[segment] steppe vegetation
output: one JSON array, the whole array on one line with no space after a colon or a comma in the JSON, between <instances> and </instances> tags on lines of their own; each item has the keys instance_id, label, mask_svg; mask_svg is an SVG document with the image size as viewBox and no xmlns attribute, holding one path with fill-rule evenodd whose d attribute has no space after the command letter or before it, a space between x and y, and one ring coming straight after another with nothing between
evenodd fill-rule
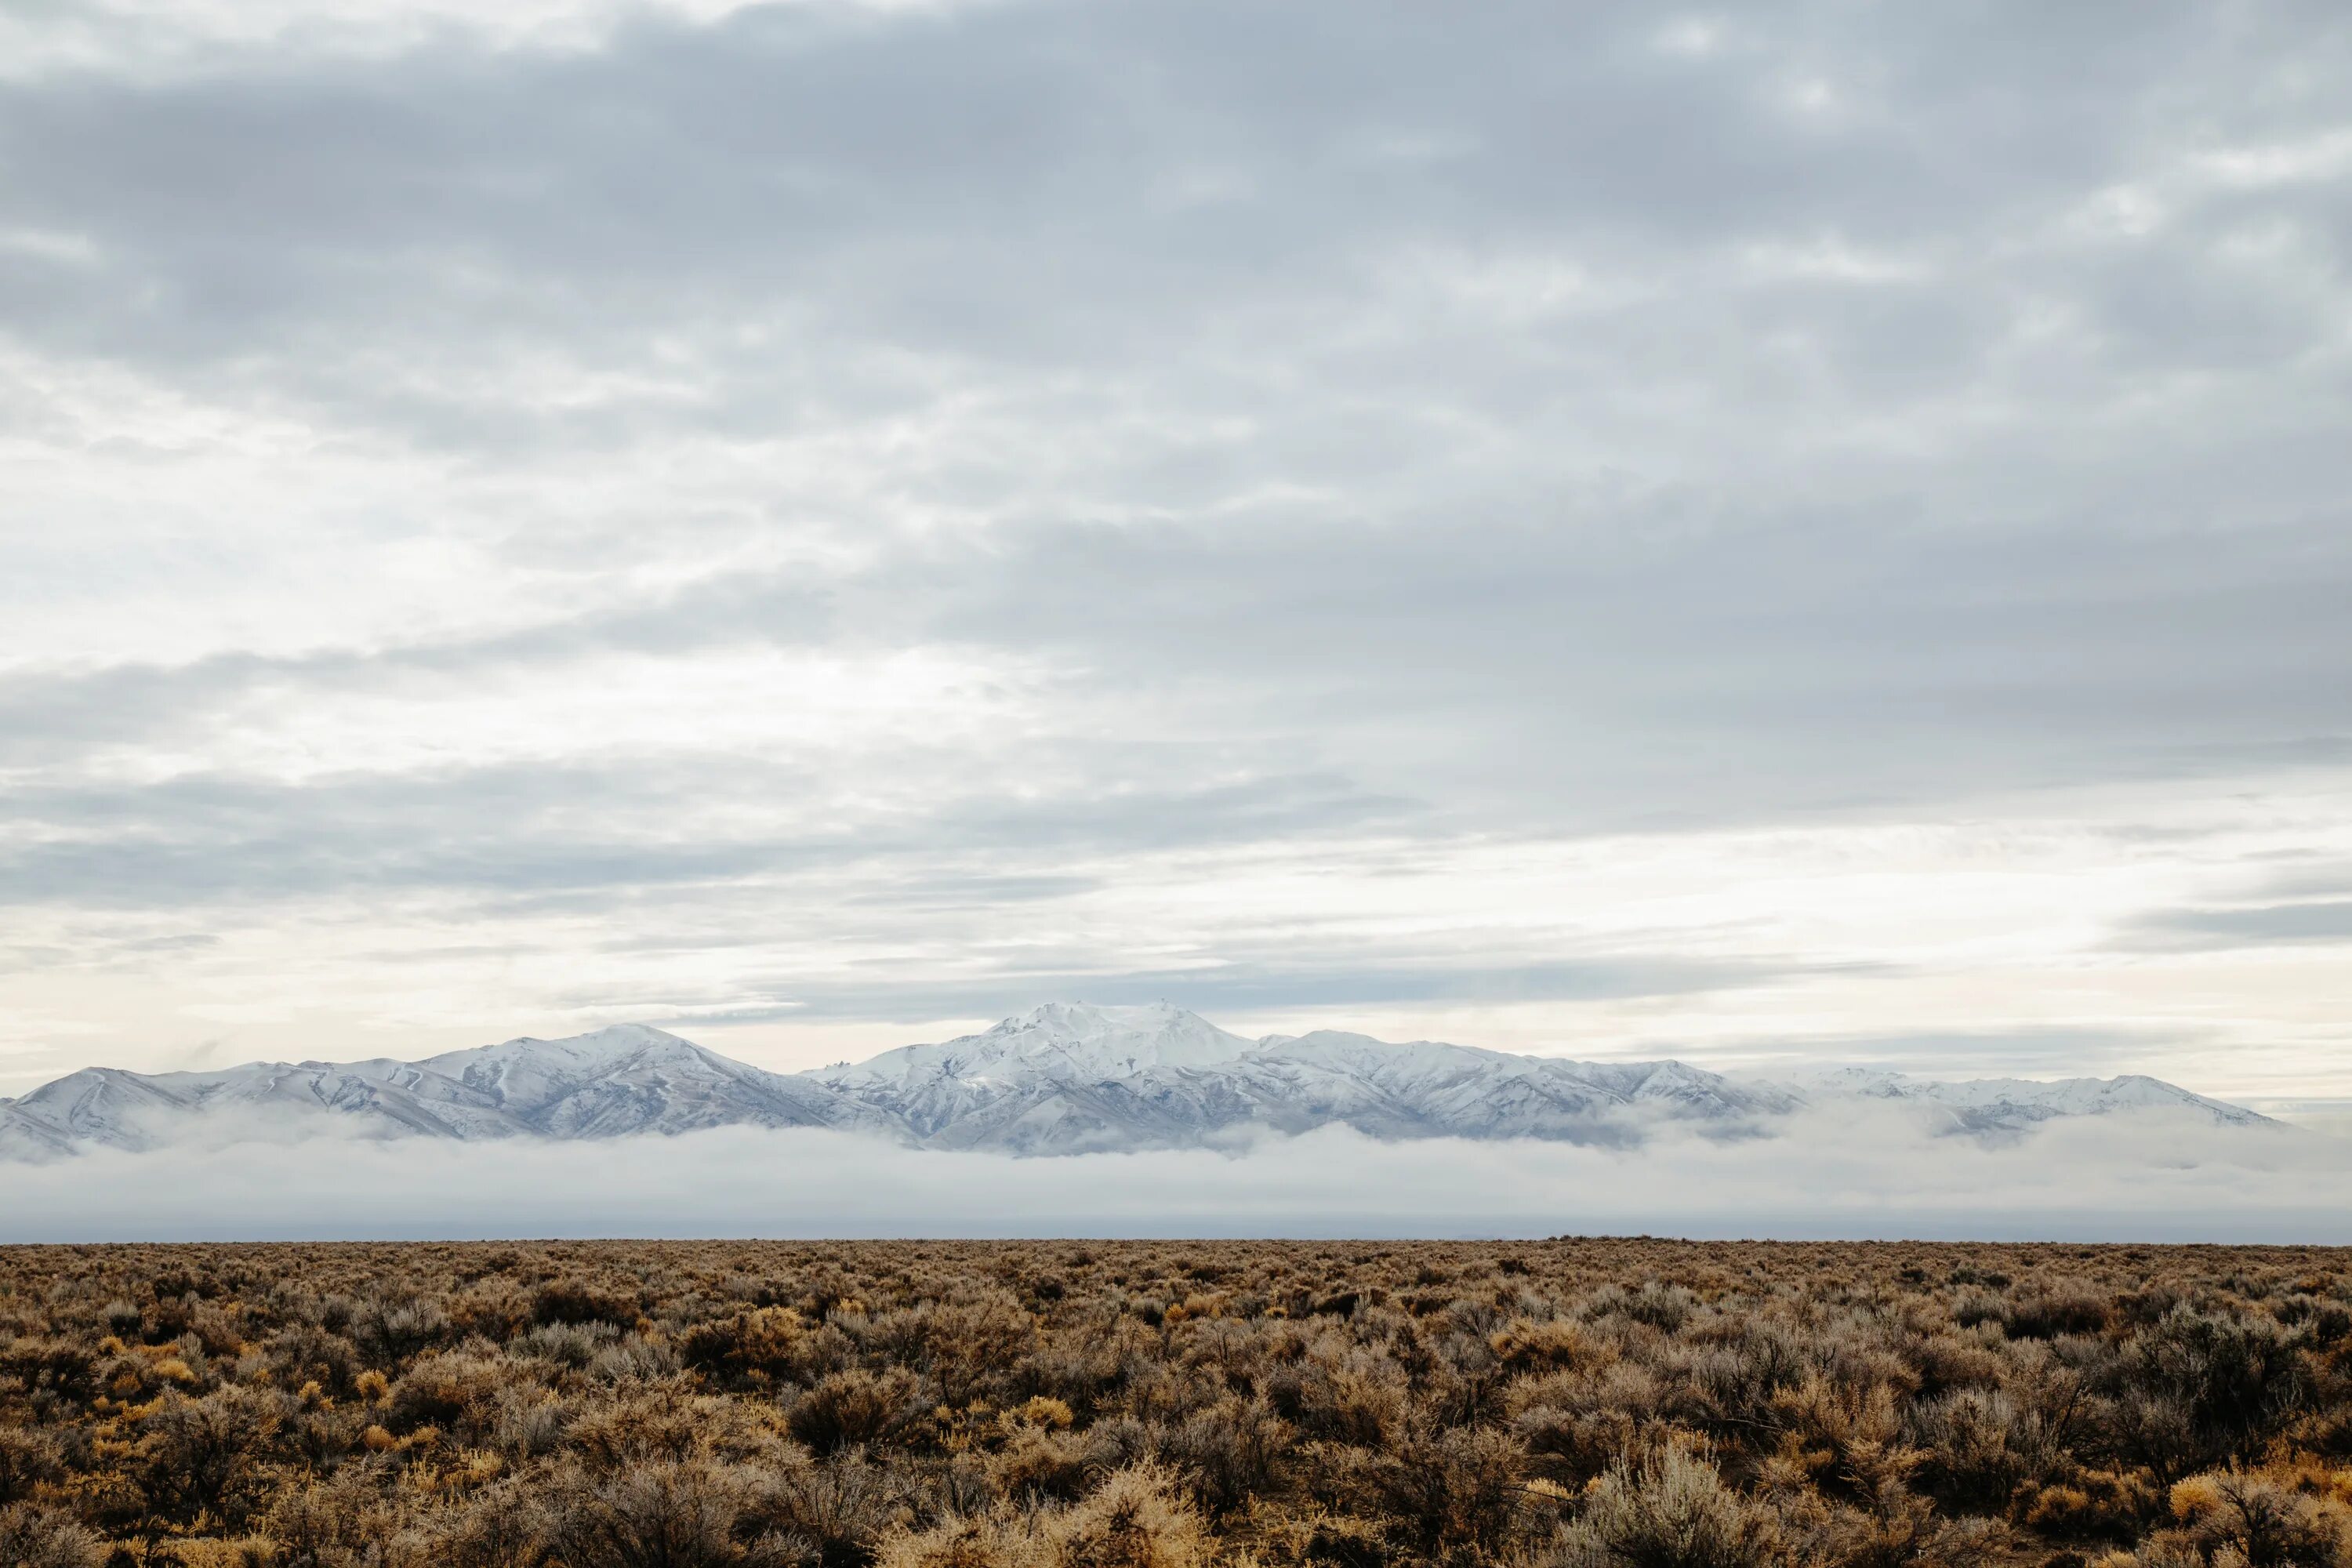
<instances>
[{"instance_id":1,"label":"steppe vegetation","mask_svg":"<svg viewBox=\"0 0 2352 1568\"><path fill-rule=\"evenodd\" d=\"M1168 1568L1430 1563L1639 1568L2003 1563L2145 1568L2346 1568L2352 1563L2352 1255L2319 1249L1736 1244L1568 1240L1507 1244L1202 1242L512 1244L27 1247L0 1250L0 1560L14 1568Z\"/></svg>"}]
</instances>

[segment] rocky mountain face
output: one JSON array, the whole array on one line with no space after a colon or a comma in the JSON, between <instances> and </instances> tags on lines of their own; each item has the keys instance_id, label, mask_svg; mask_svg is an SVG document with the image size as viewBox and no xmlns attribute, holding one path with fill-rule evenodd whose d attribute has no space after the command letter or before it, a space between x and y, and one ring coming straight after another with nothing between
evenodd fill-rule
<instances>
[{"instance_id":1,"label":"rocky mountain face","mask_svg":"<svg viewBox=\"0 0 2352 1568\"><path fill-rule=\"evenodd\" d=\"M618 1026L560 1041L523 1038L412 1061L258 1063L216 1071L146 1075L93 1067L0 1104L0 1157L51 1158L88 1148L150 1149L189 1139L279 1134L317 1122L386 1137L588 1139L732 1126L824 1128L872 1134L919 1146L1036 1153L1215 1145L1266 1130L1294 1133L1339 1122L1377 1137L1543 1138L1601 1143L1636 1142L1661 1120L1733 1136L1769 1134L1776 1122L1808 1107L1884 1100L1916 1104L1933 1128L1982 1136L2011 1135L2053 1118L2183 1109L2223 1123L2261 1123L2257 1114L2148 1079L1943 1083L1859 1069L1824 1072L1797 1083L1742 1081L1673 1061L1593 1064L1423 1041L1400 1045L1339 1031L1249 1040L1166 1004L1129 1008L1053 1003L974 1035L800 1074L769 1073L647 1026Z\"/></svg>"}]
</instances>

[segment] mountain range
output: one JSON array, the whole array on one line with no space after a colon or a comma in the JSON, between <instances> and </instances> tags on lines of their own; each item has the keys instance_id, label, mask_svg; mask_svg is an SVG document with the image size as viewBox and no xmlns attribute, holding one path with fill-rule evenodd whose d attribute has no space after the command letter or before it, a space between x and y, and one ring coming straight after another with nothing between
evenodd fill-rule
<instances>
[{"instance_id":1,"label":"mountain range","mask_svg":"<svg viewBox=\"0 0 2352 1568\"><path fill-rule=\"evenodd\" d=\"M924 1147L1037 1154L1210 1145L1342 1123L1378 1138L1541 1138L1600 1143L1635 1143L1662 1119L1729 1136L1761 1135L1802 1109L1893 1101L1915 1107L1928 1128L1987 1139L2011 1137L2050 1119L2171 1110L2224 1124L2264 1124L2263 1116L2148 1078L1943 1082L1862 1068L1826 1070L1787 1082L1727 1076L1671 1060L1593 1063L1425 1041L1395 1044L1338 1030L1248 1039L1172 1005L1109 1006L1051 1003L974 1035L793 1075L765 1071L646 1025L621 1025L560 1040L524 1038L408 1061L256 1063L215 1071L151 1074L87 1068L0 1104L0 1158L49 1159L96 1147L144 1151L191 1139L328 1126L377 1135L457 1139L592 1139L734 1126L839 1129Z\"/></svg>"}]
</instances>

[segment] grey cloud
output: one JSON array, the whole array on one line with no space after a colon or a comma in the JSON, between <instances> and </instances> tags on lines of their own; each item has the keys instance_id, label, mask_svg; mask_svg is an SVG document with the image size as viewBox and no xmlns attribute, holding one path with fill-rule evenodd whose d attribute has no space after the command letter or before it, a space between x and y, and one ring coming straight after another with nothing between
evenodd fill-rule
<instances>
[{"instance_id":1,"label":"grey cloud","mask_svg":"<svg viewBox=\"0 0 2352 1568\"><path fill-rule=\"evenodd\" d=\"M289 654L222 653L176 665L127 664L0 675L0 763L73 766L95 748L121 743L147 743L199 733L234 704L258 700L301 703L351 692L457 691L490 672L567 665L594 655L677 656L752 640L771 647L822 644L835 628L825 592L804 576L739 575L490 635L397 644L375 648L332 647Z\"/></svg>"},{"instance_id":2,"label":"grey cloud","mask_svg":"<svg viewBox=\"0 0 2352 1568\"><path fill-rule=\"evenodd\" d=\"M1582 830L1896 804L2006 786L2334 763L2341 749L2312 731L2352 731L2352 695L2332 672L2352 666L2352 534L2149 526L1949 531L1900 521L1716 520L1665 497L1633 508L1557 507L1551 518L1422 526L1035 525L900 556L825 590L826 616L895 644L996 650L1062 668L1046 685L1078 731L1089 714L1146 700L1167 719L1149 767L1258 773L1220 792L1234 809L1301 763L1328 772L1334 822L1439 799L1465 819ZM73 759L72 732L117 743L193 731L232 702L316 700L342 689L459 692L488 672L612 649L676 656L704 647L809 637L807 588L758 574L710 582L659 603L470 644L269 659L236 656L178 670L123 669L56 680L17 677L10 732L18 754ZM1114 813L1134 832L1162 819L1183 835L1188 816L1068 801L1055 808L1072 826ZM1090 779L1121 769L1115 733L1084 742L1055 741ZM962 826L971 837L1029 837L1029 811L1008 805L999 825L975 805ZM204 811L205 784L192 780L150 796L152 810ZM506 805L499 774L476 779L485 808ZM1307 824L1295 814L1260 817L1265 831ZM1694 765L1717 753L1738 758L1735 771Z\"/></svg>"},{"instance_id":3,"label":"grey cloud","mask_svg":"<svg viewBox=\"0 0 2352 1568\"><path fill-rule=\"evenodd\" d=\"M1696 1062L1729 1062L1761 1072L1821 1065L1872 1067L1933 1076L2011 1076L2042 1078L2157 1071L2167 1057L2210 1037L2201 1032L2163 1027L2103 1027L2085 1026L2045 1026L2008 1028L1927 1029L1895 1032L1800 1033L1708 1041L1699 1045L1657 1038L1629 1042L1613 1054L1639 1059L1675 1054Z\"/></svg>"},{"instance_id":4,"label":"grey cloud","mask_svg":"<svg viewBox=\"0 0 2352 1568\"><path fill-rule=\"evenodd\" d=\"M243 366L262 349L285 384L457 446L605 445L687 421L787 425L811 392L828 411L856 404L858 354L719 359L722 395L611 417L383 389L383 355L445 369L535 341L632 360L647 327L711 324L751 306L778 310L835 350L897 343L1017 367L1124 365L1232 320L1322 300L1362 308L1366 265L1433 238L1490 247L1551 247L1619 274L1759 238L1927 247L1965 266L1999 233L2135 174L2149 153L2178 148L2184 90L2210 135L2294 132L2326 110L2284 90L2255 109L2244 90L2284 48L2306 64L2346 53L2342 19L2322 6L2281 6L2236 26L2186 5L2107 22L2087 57L2052 48L2045 12L1976 27L1916 16L1898 26L1840 6L1791 7L1704 61L1659 54L1654 8L1503 6L1442 19L1404 9L1029 5L878 19L803 6L748 12L709 29L647 22L591 53L477 55L447 46L369 64L269 59L164 82L69 76L19 88L0 121L16 216L30 226L88 237L104 260L22 279L18 321L62 348ZM2017 305L1995 290L1831 290L1813 284L1750 325L1840 340L1855 364L1925 363L1910 390L1932 392ZM2186 251L2116 279L2103 329L2120 341L2199 355L2252 307ZM1423 343L1478 381L1510 361L1508 343ZM1792 113L1786 92L1816 77L1849 101L1837 115ZM2274 218L2291 197L2240 193L2237 204ZM1706 289L1672 303L1713 329ZM2181 58L2209 62L2184 88Z\"/></svg>"},{"instance_id":5,"label":"grey cloud","mask_svg":"<svg viewBox=\"0 0 2352 1568\"><path fill-rule=\"evenodd\" d=\"M1034 874L950 874L929 878L918 884L869 889L853 893L843 900L844 907L922 908L930 910L990 908L1004 904L1066 898L1097 890L1105 885L1099 877Z\"/></svg>"},{"instance_id":6,"label":"grey cloud","mask_svg":"<svg viewBox=\"0 0 2352 1568\"><path fill-rule=\"evenodd\" d=\"M1112 1005L1167 1000L1213 1011L1398 1004L1586 1001L1688 995L1765 985L1819 972L1819 966L1791 962L1694 959L1667 954L1613 954L1578 961L1503 965L1466 962L1446 964L1371 952L1343 960L1308 951L1255 953L1245 959L1176 970L1015 967L970 978L941 980L901 964L872 964L866 978L775 984L776 1001L761 1004L723 1003L677 1013L667 1021L677 1027L710 1028L784 1020L866 1019L915 1024L944 1017L1006 1017L1044 1002L1074 998ZM597 989L572 999L579 1009L635 1015L677 1004L677 997L636 997Z\"/></svg>"},{"instance_id":7,"label":"grey cloud","mask_svg":"<svg viewBox=\"0 0 2352 1568\"><path fill-rule=\"evenodd\" d=\"M164 952L184 951L215 945L219 940L215 934L202 932L187 932L135 939L121 943L121 951L132 953Z\"/></svg>"},{"instance_id":8,"label":"grey cloud","mask_svg":"<svg viewBox=\"0 0 2352 1568\"><path fill-rule=\"evenodd\" d=\"M498 626L408 616L307 649L227 616L185 657L12 647L0 678L0 905L47 914L438 897L452 919L607 916L615 956L805 936L804 900L927 955L984 942L987 912L1056 916L1157 858L1219 848L1298 856L1370 836L1460 850L1630 830L1958 815L1992 791L2339 769L2352 754L2352 467L2343 335L2352 258L2344 171L2268 184L2216 174L2211 154L2342 134L2352 20L2329 5L1901 7L1799 3L1724 16L1710 52L1664 49L1654 6L1055 4L889 13L818 4L761 7L707 26L646 16L589 47L492 49L454 29L384 56L220 45L168 64L17 75L0 98L0 415L27 448L38 529L25 580L87 588L99 625L134 561L187 570L189 605L245 570L236 506L336 507L352 574L428 537L512 593ZM662 756L589 729L544 763L386 763L283 784L223 759L300 748L304 721L356 696L401 706L428 735L440 704L602 679L612 660L683 689L715 651L778 646L868 659L911 649L1021 683L1016 720L947 738L908 731L849 758L782 742ZM1049 930L1022 957L1038 984L1132 995L1206 962L1224 1005L1672 994L1804 971L1803 954L1731 971L1422 948L1278 953L1235 915L1229 945L1098 977ZM250 418L291 431L258 502L192 484L156 524L151 477ZM2315 941L2316 886L2154 919L2129 942ZM86 370L202 416L146 450L53 392ZM840 1017L915 1005L895 977L806 992ZM1028 994L1000 972L938 985L926 1008ZM803 999L781 957L753 996Z\"/></svg>"},{"instance_id":9,"label":"grey cloud","mask_svg":"<svg viewBox=\"0 0 2352 1568\"><path fill-rule=\"evenodd\" d=\"M1510 808L1552 822L1610 826L1641 814L1700 817L1900 800L1997 785L2204 772L2228 763L2222 736L2256 743L2283 729L2352 728L2352 697L2333 672L2352 666L2352 633L2337 607L2352 596L2352 544L2313 538L2095 527L1956 538L1892 521L1852 537L1803 523L1684 525L1669 511L1613 521L1367 531L1335 526L1237 537L1221 529L1045 530L949 572L936 597L954 635L1077 650L1121 681L1234 692L1268 731L1303 730L1363 765L1367 781L1460 802L1507 792ZM1714 750L1738 759L1737 771L1714 774L1691 764ZM1442 751L1416 750L1413 735L1443 731ZM1050 575L1061 591L1042 601L1027 586Z\"/></svg>"},{"instance_id":10,"label":"grey cloud","mask_svg":"<svg viewBox=\"0 0 2352 1568\"><path fill-rule=\"evenodd\" d=\"M1660 53L1654 8L1497 7L1442 21L1405 11L1045 5L887 18L819 7L753 11L705 29L648 20L590 52L478 54L446 41L387 62L227 58L181 79L68 75L19 89L0 110L16 219L90 237L105 266L65 270L9 321L50 350L179 362L214 395L321 399L346 418L502 462L674 439L683 428L762 438L981 396L1001 405L1010 443L955 434L888 477L887 490L1016 523L978 556L903 542L848 577L789 584L732 575L647 605L467 644L45 677L7 695L7 745L31 758L186 729L231 697L435 684L604 647L674 656L733 637L953 639L1064 653L1079 704L1137 691L1256 735L1301 733L1340 772L1389 767L1443 720L1442 785L1508 791L1519 815L1587 820L1871 804L1971 787L2164 773L2186 754L2352 732L2337 669L2347 664L2341 389L2305 352L2344 291L2330 186L2182 195L2156 241L2070 238L2069 214L2120 181L2166 178L2210 145L2317 134L2338 107L2294 86L2352 49L2341 16L2288 6L2226 25L2194 5L2012 26L1807 5L1732 23L1707 58ZM640 366L652 338L685 342L689 394L548 410L497 391L501 353L552 351L590 369ZM1395 279L1518 258L1591 276L1602 303L1517 322L1397 294ZM2316 247L2334 292L2260 286L2223 242L2283 227ZM2271 379L2202 422L2131 408L2168 367ZM1752 266L1754 247L1885 248L1918 269L1870 279ZM1074 422L1076 468L1043 483L1015 471ZM2065 324L2041 359L2011 339L2037 313ZM1839 107L1809 118L1785 95L1815 78ZM1355 773L1358 788L1418 796L1431 784ZM548 560L563 542L519 527L511 549ZM1844 432L1907 419L1880 451ZM731 329L775 317L777 335L745 349Z\"/></svg>"},{"instance_id":11,"label":"grey cloud","mask_svg":"<svg viewBox=\"0 0 2352 1568\"><path fill-rule=\"evenodd\" d=\"M2264 870L2252 867L2246 896L2251 899L2302 900L2352 898L2352 862L2304 856L2287 858L2292 869Z\"/></svg>"},{"instance_id":12,"label":"grey cloud","mask_svg":"<svg viewBox=\"0 0 2352 1568\"><path fill-rule=\"evenodd\" d=\"M291 784L219 775L186 775L152 784L24 789L14 797L19 841L0 844L0 904L150 908L333 893L424 889L481 898L490 912L605 903L629 893L870 867L882 883L866 893L878 902L969 902L991 875L1000 879L999 895L1020 885L956 862L975 856L1099 855L1412 827L1423 811L1410 801L1367 795L1328 776L1265 773L1241 784L1118 782L1074 762L1069 788L1024 801L948 791L860 825L816 822L796 829L727 837L680 831L700 813L812 789L808 771L735 754L635 763L511 765L431 773L350 774ZM1087 879L1029 880L1025 895L1040 899L1084 890Z\"/></svg>"},{"instance_id":13,"label":"grey cloud","mask_svg":"<svg viewBox=\"0 0 2352 1568\"><path fill-rule=\"evenodd\" d=\"M2186 908L2156 912L2136 921L2122 940L2125 945L2173 949L2226 949L2305 943L2352 943L2352 900L2228 908Z\"/></svg>"}]
</instances>

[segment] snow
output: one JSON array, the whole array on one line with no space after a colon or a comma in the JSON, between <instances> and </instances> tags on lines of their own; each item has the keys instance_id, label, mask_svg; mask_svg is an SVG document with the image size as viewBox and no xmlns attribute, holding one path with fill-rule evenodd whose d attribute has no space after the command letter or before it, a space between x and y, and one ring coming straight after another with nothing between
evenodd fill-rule
<instances>
[{"instance_id":1,"label":"snow","mask_svg":"<svg viewBox=\"0 0 2352 1568\"><path fill-rule=\"evenodd\" d=\"M2146 1075L2040 1080L2010 1078L1959 1080L1922 1079L1885 1069L1850 1067L1820 1070L1792 1079L1782 1087L1811 1102L1845 1098L1865 1098L1915 1102L1960 1111L1968 1126L1999 1124L2011 1129L2056 1117L2095 1116L2148 1110L2196 1110L2219 1123L2256 1126L2269 1120L2251 1110L2203 1096Z\"/></svg>"},{"instance_id":2,"label":"snow","mask_svg":"<svg viewBox=\"0 0 2352 1568\"><path fill-rule=\"evenodd\" d=\"M1231 1061L1253 1048L1254 1042L1217 1028L1197 1016L1163 1003L1124 1007L1054 1002L1005 1020L982 1034L937 1044L899 1047L856 1065L820 1070L814 1075L840 1084L913 1084L940 1077L972 1083L1020 1083L1042 1077L1098 1081L1129 1077L1159 1068L1206 1068Z\"/></svg>"},{"instance_id":3,"label":"snow","mask_svg":"<svg viewBox=\"0 0 2352 1568\"><path fill-rule=\"evenodd\" d=\"M1055 1002L955 1040L901 1047L861 1062L784 1076L740 1063L660 1028L624 1024L559 1040L524 1037L410 1061L255 1063L215 1072L143 1075L92 1067L0 1105L0 1159L49 1158L83 1146L143 1149L248 1117L298 1128L320 1116L378 1136L588 1139L732 1125L843 1128L927 1146L1045 1153L1086 1149L1202 1146L1260 1128L1294 1133L1341 1122L1378 1137L1544 1138L1585 1142L1626 1142L1660 1116L1760 1132L1791 1111L1870 1099L1916 1103L1953 1131L2005 1137L2053 1118L2195 1110L2221 1123L2262 1124L2263 1117L2149 1078L1937 1082L1861 1067L1820 1070L1789 1082L1731 1079L1676 1061L1581 1062L1421 1040L1399 1044L1336 1029L1250 1040L1166 1003L1127 1007Z\"/></svg>"}]
</instances>

